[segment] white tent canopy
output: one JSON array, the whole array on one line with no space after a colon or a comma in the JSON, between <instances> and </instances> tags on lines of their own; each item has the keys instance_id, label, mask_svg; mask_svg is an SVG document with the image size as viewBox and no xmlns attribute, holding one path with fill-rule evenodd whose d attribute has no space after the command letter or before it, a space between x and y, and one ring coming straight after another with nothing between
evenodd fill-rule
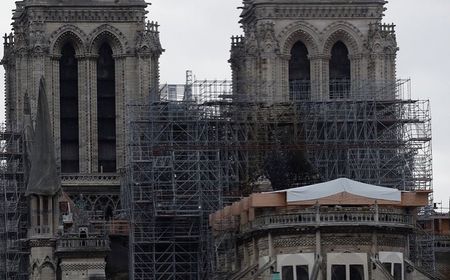
<instances>
[{"instance_id":1,"label":"white tent canopy","mask_svg":"<svg viewBox=\"0 0 450 280\"><path fill-rule=\"evenodd\" d=\"M372 199L396 201L401 202L401 191L396 189L377 186L363 183L344 178L340 178L335 180L303 187L299 187L276 192L286 192L287 203L292 202L315 200L346 192L355 195Z\"/></svg>"}]
</instances>

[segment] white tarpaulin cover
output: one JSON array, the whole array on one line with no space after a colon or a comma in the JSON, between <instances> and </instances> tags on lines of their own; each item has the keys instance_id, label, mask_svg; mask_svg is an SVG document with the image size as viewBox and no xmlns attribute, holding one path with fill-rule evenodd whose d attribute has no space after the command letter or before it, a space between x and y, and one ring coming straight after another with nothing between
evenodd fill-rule
<instances>
[{"instance_id":1,"label":"white tarpaulin cover","mask_svg":"<svg viewBox=\"0 0 450 280\"><path fill-rule=\"evenodd\" d=\"M346 192L355 195L373 199L396 201L401 201L401 191L395 189L362 183L345 178L338 179L323 183L280 191L277 192L287 192L287 202L293 202L313 200L328 197L339 193Z\"/></svg>"}]
</instances>

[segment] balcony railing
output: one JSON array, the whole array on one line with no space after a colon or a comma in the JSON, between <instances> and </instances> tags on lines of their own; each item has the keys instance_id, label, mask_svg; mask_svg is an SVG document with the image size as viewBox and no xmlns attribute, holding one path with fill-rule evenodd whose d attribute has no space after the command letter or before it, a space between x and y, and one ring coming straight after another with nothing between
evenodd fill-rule
<instances>
[{"instance_id":1,"label":"balcony railing","mask_svg":"<svg viewBox=\"0 0 450 280\"><path fill-rule=\"evenodd\" d=\"M32 234L35 235L49 235L50 233L50 226L36 226L31 229L33 229Z\"/></svg>"},{"instance_id":2,"label":"balcony railing","mask_svg":"<svg viewBox=\"0 0 450 280\"><path fill-rule=\"evenodd\" d=\"M450 252L450 234L448 235L435 235L435 241L434 239L435 247L435 252Z\"/></svg>"},{"instance_id":3,"label":"balcony railing","mask_svg":"<svg viewBox=\"0 0 450 280\"><path fill-rule=\"evenodd\" d=\"M90 237L86 238L76 237L63 237L57 240L57 252L63 252L86 251L110 251L110 246L109 242L106 238L98 237Z\"/></svg>"},{"instance_id":4,"label":"balcony railing","mask_svg":"<svg viewBox=\"0 0 450 280\"><path fill-rule=\"evenodd\" d=\"M62 174L61 176L62 186L74 186L87 185L89 186L93 184L109 185L120 185L120 175L113 173L106 173L102 174L101 173L97 174Z\"/></svg>"},{"instance_id":5,"label":"balcony railing","mask_svg":"<svg viewBox=\"0 0 450 280\"><path fill-rule=\"evenodd\" d=\"M266 229L275 228L294 227L298 226L303 227L316 227L339 226L386 226L391 227L414 228L414 220L412 215L397 213L386 211L347 211L325 212L316 212L309 210L304 210L306 211L290 214L281 214L267 215L258 217L252 222L241 226L241 231L246 232L258 229Z\"/></svg>"}]
</instances>

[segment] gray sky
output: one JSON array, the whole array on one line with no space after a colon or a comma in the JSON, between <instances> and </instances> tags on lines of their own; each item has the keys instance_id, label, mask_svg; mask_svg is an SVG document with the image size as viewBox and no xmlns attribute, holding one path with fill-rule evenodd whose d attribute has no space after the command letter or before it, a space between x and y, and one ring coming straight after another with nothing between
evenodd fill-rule
<instances>
[{"instance_id":1,"label":"gray sky","mask_svg":"<svg viewBox=\"0 0 450 280\"><path fill-rule=\"evenodd\" d=\"M400 49L397 72L399 78L412 78L412 98L431 100L433 123L433 154L435 201L444 201L446 206L450 197L450 147L448 138L450 125L450 51L450 0L391 0L387 7L385 22L397 24L397 36ZM239 11L237 7L241 5L241 0L151 0L149 19L158 21L161 26L161 41L166 51L161 58L161 83L184 83L186 69L192 69L197 79L230 79L230 72L228 63L231 35L241 34L238 22ZM0 15L0 29L1 33L10 32L11 11L14 6L14 0L2 0ZM3 89L3 79L0 79L0 85ZM5 115L2 107L1 116ZM3 67L0 72L3 76ZM3 48L0 52L3 56Z\"/></svg>"}]
</instances>

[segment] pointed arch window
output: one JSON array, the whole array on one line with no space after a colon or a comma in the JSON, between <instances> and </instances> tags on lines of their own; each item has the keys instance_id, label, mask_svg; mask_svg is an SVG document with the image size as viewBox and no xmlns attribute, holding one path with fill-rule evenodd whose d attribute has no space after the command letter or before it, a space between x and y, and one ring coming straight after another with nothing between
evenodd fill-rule
<instances>
[{"instance_id":1,"label":"pointed arch window","mask_svg":"<svg viewBox=\"0 0 450 280\"><path fill-rule=\"evenodd\" d=\"M115 72L115 63L112 50L109 44L104 43L100 46L99 55L97 62L97 114L98 118L97 122L98 128L98 168L99 172L116 172L116 123Z\"/></svg>"},{"instance_id":2,"label":"pointed arch window","mask_svg":"<svg viewBox=\"0 0 450 280\"><path fill-rule=\"evenodd\" d=\"M350 93L351 77L351 65L349 57L349 52L347 46L341 41L337 41L334 45L331 51L331 57L329 67L329 74L330 86L329 91L330 95L330 99L344 98L348 98Z\"/></svg>"},{"instance_id":3,"label":"pointed arch window","mask_svg":"<svg viewBox=\"0 0 450 280\"><path fill-rule=\"evenodd\" d=\"M305 44L300 41L296 42L291 50L291 58L289 62L289 75L290 97L293 100L310 100L311 86L310 61L308 57L308 50Z\"/></svg>"},{"instance_id":4,"label":"pointed arch window","mask_svg":"<svg viewBox=\"0 0 450 280\"><path fill-rule=\"evenodd\" d=\"M61 147L61 173L75 173L79 172L79 124L78 120L79 116L78 109L78 62L75 54L75 50L72 44L68 43L62 47L60 62L60 117Z\"/></svg>"}]
</instances>

